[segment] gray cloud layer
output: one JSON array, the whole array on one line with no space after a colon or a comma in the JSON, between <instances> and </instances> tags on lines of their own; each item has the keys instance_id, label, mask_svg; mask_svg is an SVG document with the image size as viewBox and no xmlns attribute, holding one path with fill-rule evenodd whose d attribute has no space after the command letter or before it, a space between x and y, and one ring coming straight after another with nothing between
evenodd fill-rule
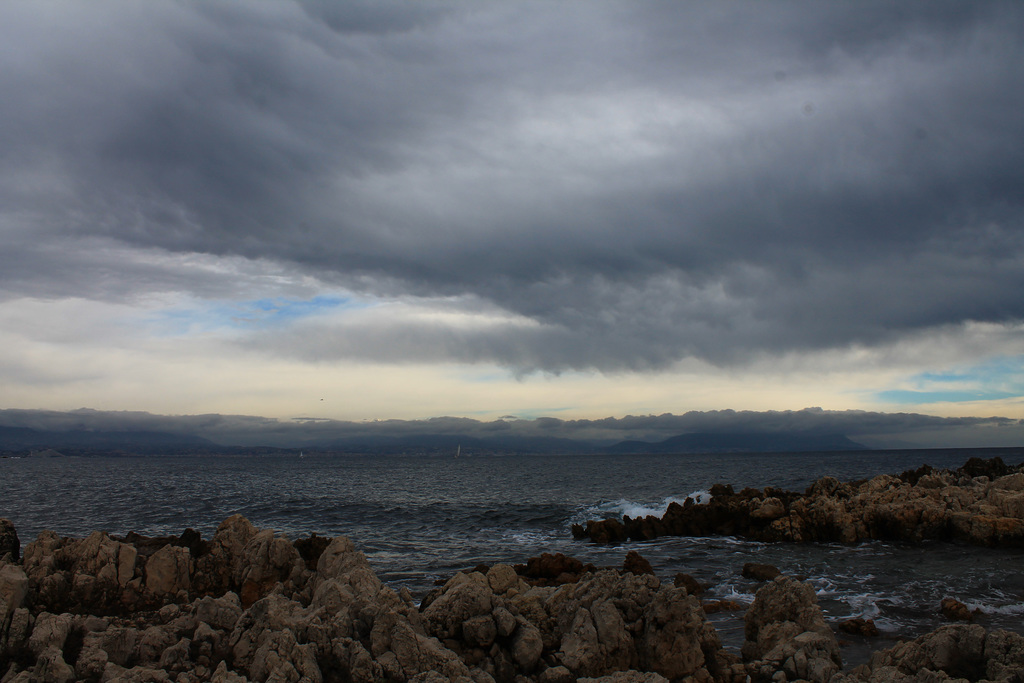
<instances>
[{"instance_id":1,"label":"gray cloud layer","mask_svg":"<svg viewBox=\"0 0 1024 683\"><path fill-rule=\"evenodd\" d=\"M905 334L977 321L1014 324L1024 318L1024 10L1013 2L591 4L340 3L46 2L10 0L0 13L0 296L124 298L157 290L221 297L250 284L152 261L152 253L233 257L274 265L371 296L442 298L465 310L492 309L533 323L465 329L400 321L302 328L298 333L266 333L251 344L305 358L497 362L520 370L653 369L690 356L728 364L753 354L889 343Z\"/></svg>"}]
</instances>

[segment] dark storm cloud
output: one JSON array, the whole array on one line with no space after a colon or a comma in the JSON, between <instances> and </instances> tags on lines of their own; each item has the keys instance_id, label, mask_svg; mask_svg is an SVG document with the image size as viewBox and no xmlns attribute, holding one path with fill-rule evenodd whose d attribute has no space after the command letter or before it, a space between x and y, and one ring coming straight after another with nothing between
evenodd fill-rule
<instances>
[{"instance_id":1,"label":"dark storm cloud","mask_svg":"<svg viewBox=\"0 0 1024 683\"><path fill-rule=\"evenodd\" d=\"M422 420L382 420L355 422L310 418L279 420L254 416L218 415L163 416L143 412L80 410L72 411L0 410L0 427L18 427L46 431L151 431L204 437L221 444L255 446L268 445L297 447L306 444L364 437L391 437L437 435L459 435L481 438L490 436L547 437L579 440L593 444L608 444L629 439L656 441L684 433L763 434L777 433L844 434L856 440L866 438L883 445L926 435L923 445L946 442L960 434L970 446L1006 445L999 432L1011 432L1010 439L1019 441L1024 422L1000 417L945 418L912 413L884 413L861 411L828 411L810 408L796 411L692 411L681 415L667 414L617 418L566 420L548 417L529 420L511 418L485 422L462 417L439 417Z\"/></svg>"},{"instance_id":2,"label":"dark storm cloud","mask_svg":"<svg viewBox=\"0 0 1024 683\"><path fill-rule=\"evenodd\" d=\"M209 297L246 287L229 271L222 282L172 273L174 257L198 254L274 263L333 285L400 300L447 297L463 310L496 309L515 322L475 328L406 320L328 323L251 340L263 349L307 358L494 361L520 370L651 369L691 356L727 364L755 354L888 343L910 333L981 321L1014 324L1024 313L1024 12L1017 3L669 4L218 3L8 2L0 9L0 292L4 297L81 295L105 298L172 289ZM173 259L152 267L153 253Z\"/></svg>"}]
</instances>

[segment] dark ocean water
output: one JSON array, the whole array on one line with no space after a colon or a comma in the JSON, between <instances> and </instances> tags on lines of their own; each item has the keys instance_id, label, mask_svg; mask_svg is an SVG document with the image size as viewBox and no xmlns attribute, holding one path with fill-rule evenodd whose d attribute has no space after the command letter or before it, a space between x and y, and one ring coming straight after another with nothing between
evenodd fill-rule
<instances>
[{"instance_id":1,"label":"dark ocean water","mask_svg":"<svg viewBox=\"0 0 1024 683\"><path fill-rule=\"evenodd\" d=\"M768 545L731 538L668 538L607 548L571 539L570 524L604 516L661 514L670 502L698 494L716 483L802 490L820 476L831 475L845 481L929 465L956 468L972 456L1001 455L1009 464L1024 461L1024 451L952 449L843 453L592 456L430 457L281 456L0 459L0 516L13 520L24 545L45 528L73 537L101 529L115 534L176 535L190 526L209 539L222 519L239 512L261 528L270 527L294 539L314 532L321 536L348 535L367 556L381 579L421 596L439 579L480 563L519 563L542 552L563 552L600 566L620 566L628 550L639 550L664 581L683 571L713 585L706 598L751 602L756 586L740 574L744 562L766 562L813 582L827 619L872 618L883 632L882 641L850 644L847 661L859 659L861 650L886 646L886 638L916 636L942 624L937 605L946 596L983 610L979 624L1024 632L1024 551L986 549L941 543L913 546L875 542L857 545ZM712 615L726 644L734 646L742 641L742 612Z\"/></svg>"}]
</instances>

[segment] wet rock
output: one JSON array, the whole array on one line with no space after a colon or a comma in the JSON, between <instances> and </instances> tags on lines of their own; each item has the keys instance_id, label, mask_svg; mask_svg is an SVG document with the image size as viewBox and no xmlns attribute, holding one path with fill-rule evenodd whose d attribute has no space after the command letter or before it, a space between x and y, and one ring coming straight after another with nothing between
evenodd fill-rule
<instances>
[{"instance_id":1,"label":"wet rock","mask_svg":"<svg viewBox=\"0 0 1024 683\"><path fill-rule=\"evenodd\" d=\"M588 521L586 525L585 536L589 538L596 543L605 544L616 543L620 543L628 540L628 534L624 526L619 520L609 519L608 520Z\"/></svg>"},{"instance_id":2,"label":"wet rock","mask_svg":"<svg viewBox=\"0 0 1024 683\"><path fill-rule=\"evenodd\" d=\"M947 619L953 621L973 621L974 616L969 608L964 604L953 598L948 597L941 600L940 608L942 615Z\"/></svg>"},{"instance_id":3,"label":"wet rock","mask_svg":"<svg viewBox=\"0 0 1024 683\"><path fill-rule=\"evenodd\" d=\"M558 585L577 582L584 573L595 571L594 565L586 565L576 558L569 557L561 553L544 553L539 557L530 558L525 565L517 565L514 570L531 585Z\"/></svg>"},{"instance_id":4,"label":"wet rock","mask_svg":"<svg viewBox=\"0 0 1024 683\"><path fill-rule=\"evenodd\" d=\"M839 623L838 629L845 633L866 637L878 637L879 631L873 620L860 618L851 618Z\"/></svg>"},{"instance_id":5,"label":"wet rock","mask_svg":"<svg viewBox=\"0 0 1024 683\"><path fill-rule=\"evenodd\" d=\"M760 582L769 581L782 574L777 567L768 564L752 563L745 563L742 570L742 576L749 579Z\"/></svg>"},{"instance_id":6,"label":"wet rock","mask_svg":"<svg viewBox=\"0 0 1024 683\"><path fill-rule=\"evenodd\" d=\"M644 558L636 550L632 550L627 553L623 566L623 571L628 573L640 575L641 574L647 574L654 575L655 573L649 561Z\"/></svg>"},{"instance_id":7,"label":"wet rock","mask_svg":"<svg viewBox=\"0 0 1024 683\"><path fill-rule=\"evenodd\" d=\"M693 577L691 575L684 573L677 573L674 579L674 587L684 587L688 594L698 596L703 594L704 590L703 586Z\"/></svg>"},{"instance_id":8,"label":"wet rock","mask_svg":"<svg viewBox=\"0 0 1024 683\"><path fill-rule=\"evenodd\" d=\"M738 494L728 485L714 485L710 501L700 505L689 499L682 505L672 503L661 518L590 521L573 527L573 536L601 543L618 543L628 539L645 540L664 535L708 536L735 535L770 542L831 542L854 543L868 538L918 543L928 539L965 541L971 544L1004 547L1024 547L1024 464L1011 468L997 459L986 461L973 459L955 472L939 471L927 466L895 476L880 475L867 481L843 483L829 476L818 480L802 494L774 489L745 489Z\"/></svg>"},{"instance_id":9,"label":"wet rock","mask_svg":"<svg viewBox=\"0 0 1024 683\"><path fill-rule=\"evenodd\" d=\"M710 614L725 611L740 611L746 609L744 605L735 601L727 600L716 600L718 601L703 602L703 608L706 614Z\"/></svg>"},{"instance_id":10,"label":"wet rock","mask_svg":"<svg viewBox=\"0 0 1024 683\"><path fill-rule=\"evenodd\" d=\"M751 509L750 514L751 518L755 520L765 520L770 521L783 517L786 513L786 509L784 504L779 498L773 497L769 497L759 502L756 506Z\"/></svg>"}]
</instances>

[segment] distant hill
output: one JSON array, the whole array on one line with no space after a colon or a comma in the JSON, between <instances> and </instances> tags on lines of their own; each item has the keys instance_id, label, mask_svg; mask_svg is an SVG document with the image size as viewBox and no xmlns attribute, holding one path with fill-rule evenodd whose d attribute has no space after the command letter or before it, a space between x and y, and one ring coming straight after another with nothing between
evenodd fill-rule
<instances>
[{"instance_id":1,"label":"distant hill","mask_svg":"<svg viewBox=\"0 0 1024 683\"><path fill-rule=\"evenodd\" d=\"M356 437L316 444L318 448L348 452L388 454L429 454L454 453L461 448L462 454L473 455L522 453L527 454L544 454L591 453L595 450L591 444L575 440L547 437L503 436L481 437L453 434L415 434L397 437L391 436Z\"/></svg>"},{"instance_id":2,"label":"distant hill","mask_svg":"<svg viewBox=\"0 0 1024 683\"><path fill-rule=\"evenodd\" d=\"M528 454L588 454L597 453L620 454L734 452L786 452L868 450L865 446L838 434L778 433L695 433L679 435L659 442L625 441L605 447L587 441L550 437L523 436L498 433L485 435L443 434L369 435L322 441L305 440L285 447L253 446L225 446L199 436L152 431L111 431L89 430L49 431L18 427L0 427L0 453L26 455L51 449L67 455L155 455L252 454L299 451L326 452L342 454L417 455L453 455L458 452L465 456Z\"/></svg>"},{"instance_id":3,"label":"distant hill","mask_svg":"<svg viewBox=\"0 0 1024 683\"><path fill-rule=\"evenodd\" d=\"M605 453L620 454L747 452L789 452L870 450L866 447L840 434L772 433L691 433L676 436L659 442L624 441L604 449Z\"/></svg>"},{"instance_id":4,"label":"distant hill","mask_svg":"<svg viewBox=\"0 0 1024 683\"><path fill-rule=\"evenodd\" d=\"M142 454L160 454L203 449L217 450L221 447L207 439L192 435L183 435L151 431L101 431L83 430L53 431L16 427L0 427L0 451L38 451L47 449L85 451L127 451Z\"/></svg>"}]
</instances>

